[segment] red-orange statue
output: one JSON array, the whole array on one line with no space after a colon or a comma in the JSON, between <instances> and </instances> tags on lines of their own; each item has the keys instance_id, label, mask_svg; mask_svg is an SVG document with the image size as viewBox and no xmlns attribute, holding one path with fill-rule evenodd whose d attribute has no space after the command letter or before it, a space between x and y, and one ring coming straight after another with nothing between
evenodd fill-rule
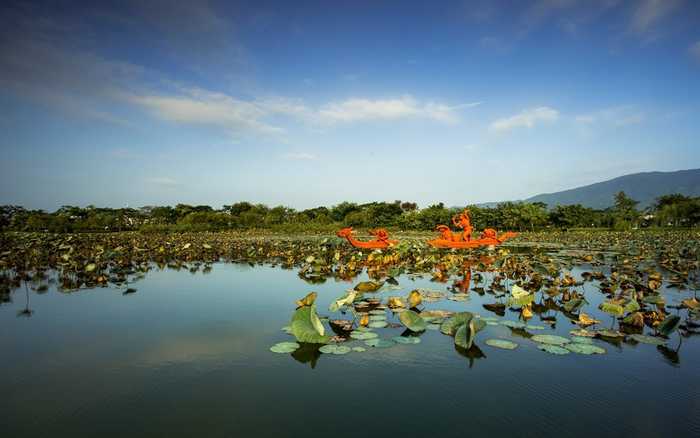
<instances>
[{"instance_id":1,"label":"red-orange statue","mask_svg":"<svg viewBox=\"0 0 700 438\"><path fill-rule=\"evenodd\" d=\"M436 239L428 241L428 244L437 248L456 248L460 249L467 248L474 248L482 246L493 246L498 245L510 238L517 236L517 233L511 232L506 232L498 236L495 230L490 228L485 229L479 238L475 240L470 239L473 228L469 217L469 212L466 208L462 213L453 217L452 220L453 224L464 230L461 234L454 234L448 226L440 224L435 229L440 232L440 237Z\"/></svg>"},{"instance_id":2,"label":"red-orange statue","mask_svg":"<svg viewBox=\"0 0 700 438\"><path fill-rule=\"evenodd\" d=\"M389 239L388 232L384 229L369 230L370 235L375 236L375 240L367 241L360 241L355 239L352 235L353 231L352 227L346 227L337 232L337 236L340 237L346 238L351 245L357 248L376 249L386 248L394 245L398 243L398 241Z\"/></svg>"}]
</instances>

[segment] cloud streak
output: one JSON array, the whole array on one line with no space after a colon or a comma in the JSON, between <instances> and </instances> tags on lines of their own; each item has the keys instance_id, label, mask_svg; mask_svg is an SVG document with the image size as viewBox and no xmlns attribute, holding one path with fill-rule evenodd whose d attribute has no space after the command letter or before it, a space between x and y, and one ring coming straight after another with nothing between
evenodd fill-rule
<instances>
[{"instance_id":1,"label":"cloud streak","mask_svg":"<svg viewBox=\"0 0 700 438\"><path fill-rule=\"evenodd\" d=\"M519 128L532 128L538 124L555 122L559 117L559 112L555 109L545 106L541 107L526 109L515 115L495 120L495 121L490 124L489 129L496 132L504 132Z\"/></svg>"}]
</instances>

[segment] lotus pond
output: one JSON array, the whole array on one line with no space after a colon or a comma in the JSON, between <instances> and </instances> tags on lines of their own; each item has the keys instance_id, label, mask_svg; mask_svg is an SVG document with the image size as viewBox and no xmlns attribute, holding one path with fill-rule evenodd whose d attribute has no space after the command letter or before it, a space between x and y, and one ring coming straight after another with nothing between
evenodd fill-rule
<instances>
[{"instance_id":1,"label":"lotus pond","mask_svg":"<svg viewBox=\"0 0 700 438\"><path fill-rule=\"evenodd\" d=\"M152 237L125 233L118 235L3 235L0 256L0 373L0 405L4 436L295 436L326 433L341 436L400 434L406 436L461 436L475 433L488 436L641 436L700 435L700 336L700 304L697 299L698 244L686 234L659 233L525 236L502 248L467 252L428 249L409 236L390 251L356 251L337 240L312 237L301 239L203 234Z\"/></svg>"}]
</instances>

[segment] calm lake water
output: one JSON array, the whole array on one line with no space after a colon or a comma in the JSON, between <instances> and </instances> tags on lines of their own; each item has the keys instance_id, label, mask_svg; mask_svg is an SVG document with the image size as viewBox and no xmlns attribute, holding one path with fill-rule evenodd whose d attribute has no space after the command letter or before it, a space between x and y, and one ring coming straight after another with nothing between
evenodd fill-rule
<instances>
[{"instance_id":1,"label":"calm lake water","mask_svg":"<svg viewBox=\"0 0 700 438\"><path fill-rule=\"evenodd\" d=\"M112 437L169 436L259 437L274 436L474 436L700 436L700 337L684 339L678 355L644 344L593 342L607 350L607 355L552 355L537 349L536 344L501 325L486 327L475 339L479 348L467 357L455 349L452 338L437 331L425 331L418 345L403 345L338 356L303 348L293 354L270 353L270 345L294 339L280 330L290 321L296 299L317 290L319 314L328 316L327 305L363 277L349 284L331 279L320 285L305 284L293 270L218 263L209 274L156 269L134 285L138 292L122 296L123 289L103 288L65 294L52 289L42 294L29 291L31 317L16 316L26 305L25 290L14 291L12 303L0 306L0 404L2 436L89 436ZM425 305L429 309L470 310L485 316L495 316L480 306L495 299L472 292L469 302L441 301ZM380 292L378 296L405 295L417 286L444 291L448 285L403 276L398 280L403 290ZM611 318L596 311L601 296L590 283L585 286L589 304L584 310L610 326ZM575 326L560 314L556 327L530 333L567 335ZM511 339L520 345L513 351L495 349L483 343L488 338ZM397 336L403 329L376 329L383 339ZM678 292L667 292L668 303L680 300ZM667 344L674 350L679 343L676 333ZM517 315L507 310L504 319L517 320ZM543 325L537 315L529 323Z\"/></svg>"}]
</instances>

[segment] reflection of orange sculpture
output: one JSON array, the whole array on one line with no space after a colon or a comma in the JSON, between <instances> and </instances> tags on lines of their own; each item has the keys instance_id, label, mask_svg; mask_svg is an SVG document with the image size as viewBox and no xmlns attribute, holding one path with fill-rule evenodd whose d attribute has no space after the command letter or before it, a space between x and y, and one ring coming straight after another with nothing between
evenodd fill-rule
<instances>
[{"instance_id":1,"label":"reflection of orange sculpture","mask_svg":"<svg viewBox=\"0 0 700 438\"><path fill-rule=\"evenodd\" d=\"M486 228L478 239L472 241L471 236L472 228L469 216L469 211L465 209L462 213L452 218L453 224L463 229L462 234L454 234L447 225L437 225L436 230L440 232L440 237L436 239L427 241L432 246L438 248L474 248L484 246L498 245L510 238L517 236L517 233L511 232L506 232L499 236L494 229Z\"/></svg>"},{"instance_id":2,"label":"reflection of orange sculpture","mask_svg":"<svg viewBox=\"0 0 700 438\"><path fill-rule=\"evenodd\" d=\"M353 231L352 227L346 227L337 232L337 236L346 238L351 245L357 248L366 248L370 249L385 248L392 246L399 242L395 240L390 240L388 233L385 229L370 230L369 233L375 237L375 240L369 241L360 241L355 239L352 235Z\"/></svg>"}]
</instances>

